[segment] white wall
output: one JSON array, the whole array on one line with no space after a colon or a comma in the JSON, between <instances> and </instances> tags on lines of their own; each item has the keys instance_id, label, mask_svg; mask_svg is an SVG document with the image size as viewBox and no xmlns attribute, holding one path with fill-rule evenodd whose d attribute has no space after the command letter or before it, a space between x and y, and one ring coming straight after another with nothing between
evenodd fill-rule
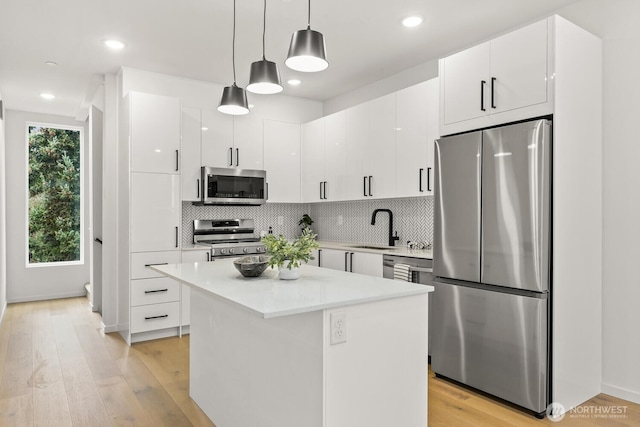
<instances>
[{"instance_id":1,"label":"white wall","mask_svg":"<svg viewBox=\"0 0 640 427\"><path fill-rule=\"evenodd\" d=\"M86 145L88 141L86 124L66 117L6 110L6 158L11 160L6 162L6 180L12 184L6 187L6 203L8 208L6 217L7 231L7 247L11 248L6 257L7 267L7 299L8 303L85 295L84 284L89 282L89 234L87 229L89 224L88 185L88 150ZM85 170L84 183L84 265L26 268L26 196L27 192L26 171L26 122L35 122L84 127L84 164Z\"/></svg>"},{"instance_id":2,"label":"white wall","mask_svg":"<svg viewBox=\"0 0 640 427\"><path fill-rule=\"evenodd\" d=\"M5 158L5 121L3 118L0 122L0 322L1 322L5 312L7 302L6 281L6 201L5 197L6 193ZM0 115L3 115L4 111L0 110ZM2 96L0 92L0 100L2 100Z\"/></svg>"},{"instance_id":3,"label":"white wall","mask_svg":"<svg viewBox=\"0 0 640 427\"><path fill-rule=\"evenodd\" d=\"M323 115L328 115L345 109L371 100L397 91L414 85L433 78L438 77L438 60L434 59L391 76L363 87L327 100L323 104Z\"/></svg>"}]
</instances>

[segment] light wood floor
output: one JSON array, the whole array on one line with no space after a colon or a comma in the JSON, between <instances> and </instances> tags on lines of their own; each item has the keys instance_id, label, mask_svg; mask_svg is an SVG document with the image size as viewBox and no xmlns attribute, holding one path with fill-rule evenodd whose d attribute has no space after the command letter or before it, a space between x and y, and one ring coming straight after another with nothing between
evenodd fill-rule
<instances>
[{"instance_id":1,"label":"light wood floor","mask_svg":"<svg viewBox=\"0 0 640 427\"><path fill-rule=\"evenodd\" d=\"M214 426L188 396L189 367L188 362L189 337L171 338L127 346L118 334L101 334L99 315L90 312L85 297L9 305L0 329L0 426L138 426ZM640 406L601 394L584 405L602 407L621 405L626 407L625 418L578 418L567 416L559 423L537 419L480 395L429 375L429 426L540 426L544 425L577 426L640 426Z\"/></svg>"}]
</instances>

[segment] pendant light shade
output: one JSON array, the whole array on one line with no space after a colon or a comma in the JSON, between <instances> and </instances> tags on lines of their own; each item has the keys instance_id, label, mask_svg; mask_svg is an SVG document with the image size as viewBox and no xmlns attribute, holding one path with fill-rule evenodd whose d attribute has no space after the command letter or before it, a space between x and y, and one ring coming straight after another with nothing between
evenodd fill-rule
<instances>
[{"instance_id":1,"label":"pendant light shade","mask_svg":"<svg viewBox=\"0 0 640 427\"><path fill-rule=\"evenodd\" d=\"M273 94L281 92L283 88L281 84L277 64L265 58L265 46L266 24L266 0L264 0L263 25L263 38L262 43L263 51L262 60L253 62L250 69L250 82L247 86L248 91L259 94Z\"/></svg>"},{"instance_id":2,"label":"pendant light shade","mask_svg":"<svg viewBox=\"0 0 640 427\"><path fill-rule=\"evenodd\" d=\"M234 80L233 84L224 88L220 103L217 109L222 113L233 115L243 115L249 113L246 91L242 88L237 86L236 82L235 61L235 27L236 5L236 1L234 0L233 7L233 34L232 57L233 74Z\"/></svg>"},{"instance_id":3,"label":"pendant light shade","mask_svg":"<svg viewBox=\"0 0 640 427\"><path fill-rule=\"evenodd\" d=\"M246 91L242 88L238 87L235 83L224 88L220 104L217 109L223 113L233 115L244 115L249 113Z\"/></svg>"},{"instance_id":4,"label":"pendant light shade","mask_svg":"<svg viewBox=\"0 0 640 427\"><path fill-rule=\"evenodd\" d=\"M295 32L292 36L287 58L284 63L290 68L297 71L306 72L316 72L321 71L327 68L329 64L326 58L326 50L324 36L319 32L310 29L310 12L311 2L309 0L308 19L308 25L306 30L300 30Z\"/></svg>"}]
</instances>

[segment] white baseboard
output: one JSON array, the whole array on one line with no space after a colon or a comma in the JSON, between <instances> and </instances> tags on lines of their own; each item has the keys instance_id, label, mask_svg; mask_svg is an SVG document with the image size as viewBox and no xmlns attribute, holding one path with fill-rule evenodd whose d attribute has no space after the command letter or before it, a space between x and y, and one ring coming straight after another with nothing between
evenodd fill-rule
<instances>
[{"instance_id":1,"label":"white baseboard","mask_svg":"<svg viewBox=\"0 0 640 427\"><path fill-rule=\"evenodd\" d=\"M640 405L640 392L627 389L608 384L602 383L602 393L609 395L632 402Z\"/></svg>"},{"instance_id":2,"label":"white baseboard","mask_svg":"<svg viewBox=\"0 0 640 427\"><path fill-rule=\"evenodd\" d=\"M106 334L107 333L109 333L118 332L122 330L122 327L118 325L106 325L103 323L101 323L101 331Z\"/></svg>"},{"instance_id":3,"label":"white baseboard","mask_svg":"<svg viewBox=\"0 0 640 427\"><path fill-rule=\"evenodd\" d=\"M16 298L11 298L7 300L7 303L17 303L38 301L69 298L76 297L83 297L87 294L83 286L81 290L65 293L60 294L42 295L33 296Z\"/></svg>"}]
</instances>

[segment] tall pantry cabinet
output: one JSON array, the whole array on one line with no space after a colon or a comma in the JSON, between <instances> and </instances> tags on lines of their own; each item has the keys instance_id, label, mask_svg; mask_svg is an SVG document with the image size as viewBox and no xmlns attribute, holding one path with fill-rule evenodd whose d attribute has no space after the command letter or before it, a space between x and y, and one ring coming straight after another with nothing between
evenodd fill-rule
<instances>
[{"instance_id":1,"label":"tall pantry cabinet","mask_svg":"<svg viewBox=\"0 0 640 427\"><path fill-rule=\"evenodd\" d=\"M180 99L137 92L130 92L121 100L120 112L118 159L119 167L118 180L118 327L127 343L181 334L180 310L181 292L180 284L151 270L153 264L180 263L180 225L181 221L180 152L181 118Z\"/></svg>"}]
</instances>

